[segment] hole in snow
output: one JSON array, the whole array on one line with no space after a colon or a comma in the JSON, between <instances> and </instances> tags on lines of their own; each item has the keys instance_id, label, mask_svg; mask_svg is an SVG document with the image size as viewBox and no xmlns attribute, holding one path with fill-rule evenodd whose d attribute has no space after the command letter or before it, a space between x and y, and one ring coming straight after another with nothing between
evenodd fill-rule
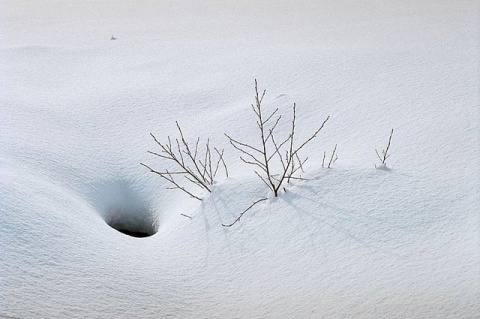
<instances>
[{"instance_id":1,"label":"hole in snow","mask_svg":"<svg viewBox=\"0 0 480 319\"><path fill-rule=\"evenodd\" d=\"M134 237L142 238L151 236L157 232L156 228L152 222L139 220L131 218L130 213L118 213L112 214L114 220L106 221L109 226L124 234Z\"/></svg>"},{"instance_id":2,"label":"hole in snow","mask_svg":"<svg viewBox=\"0 0 480 319\"><path fill-rule=\"evenodd\" d=\"M134 237L146 237L154 235L158 230L158 225L156 215L148 202L142 194L142 189L135 186L135 183L127 180L118 180L101 183L96 187L95 200L96 205L103 219L109 226L122 233Z\"/></svg>"}]
</instances>

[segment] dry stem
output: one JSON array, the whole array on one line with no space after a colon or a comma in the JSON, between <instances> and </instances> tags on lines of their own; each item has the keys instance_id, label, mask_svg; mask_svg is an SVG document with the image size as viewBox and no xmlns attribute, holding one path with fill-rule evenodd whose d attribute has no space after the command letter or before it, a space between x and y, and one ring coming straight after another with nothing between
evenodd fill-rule
<instances>
[{"instance_id":1,"label":"dry stem","mask_svg":"<svg viewBox=\"0 0 480 319\"><path fill-rule=\"evenodd\" d=\"M263 201L267 200L267 198L263 198L254 202L237 217L237 219L231 223L229 224L222 224L222 226L226 227L230 227L237 223L245 213L255 206L257 204Z\"/></svg>"},{"instance_id":2,"label":"dry stem","mask_svg":"<svg viewBox=\"0 0 480 319\"><path fill-rule=\"evenodd\" d=\"M385 149L381 151L382 155L382 157L379 153L377 149L375 149L377 156L383 165L386 166L386 161L390 156L388 153L391 143L392 136L394 131L394 129L392 129L389 138L388 143L386 149Z\"/></svg>"},{"instance_id":3,"label":"dry stem","mask_svg":"<svg viewBox=\"0 0 480 319\"><path fill-rule=\"evenodd\" d=\"M336 144L332 153L332 156L331 157L327 168L331 168L331 166L338 158L338 154L335 158L334 160L334 157L336 152L337 146L337 144Z\"/></svg>"},{"instance_id":4,"label":"dry stem","mask_svg":"<svg viewBox=\"0 0 480 319\"><path fill-rule=\"evenodd\" d=\"M319 134L328 120L329 116L325 119L321 125L309 138L302 142L299 146L295 146L296 122L296 103L293 104L293 112L291 128L290 132L287 138L279 141L276 137L275 130L281 119L281 115L277 116L278 108L266 116L264 115L262 105L266 90L259 92L257 80L255 80L255 103L251 105L252 109L257 117L256 123L258 128L261 146L257 147L247 143L239 141L226 134L225 134L233 147L242 153L241 160L247 164L256 166L259 170L255 170L256 175L263 181L276 197L285 180L288 182L292 179L302 179L295 174L300 170L303 171L303 166L307 159L302 160L299 155L299 151ZM282 166L280 172L274 172L274 167Z\"/></svg>"},{"instance_id":5,"label":"dry stem","mask_svg":"<svg viewBox=\"0 0 480 319\"><path fill-rule=\"evenodd\" d=\"M199 145L200 139L197 138L193 149L188 143L178 122L175 122L181 138L176 138L173 143L169 135L166 143L160 142L151 132L150 134L156 143L161 149L160 153L149 151L150 154L166 159L175 163L179 170L171 171L167 170L161 171L156 170L145 164L141 163L141 165L147 168L153 173L158 175L173 185L170 189L178 189L184 192L194 199L201 200L200 196L195 194L180 184L176 177L182 177L190 183L195 185L199 188L211 192L211 187L219 170L220 164L224 167L225 174L228 178L228 170L224 158L224 150L219 150L214 148L218 158L214 162L212 155L209 139L205 145L205 151L202 161L199 157Z\"/></svg>"}]
</instances>

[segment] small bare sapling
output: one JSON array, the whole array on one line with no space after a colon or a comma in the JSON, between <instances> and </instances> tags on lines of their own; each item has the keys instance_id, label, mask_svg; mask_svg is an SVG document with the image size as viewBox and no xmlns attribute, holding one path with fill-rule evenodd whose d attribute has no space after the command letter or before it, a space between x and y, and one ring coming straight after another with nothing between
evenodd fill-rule
<instances>
[{"instance_id":1,"label":"small bare sapling","mask_svg":"<svg viewBox=\"0 0 480 319\"><path fill-rule=\"evenodd\" d=\"M255 102L251 105L252 109L255 114L259 140L257 144L249 143L240 141L226 134L231 145L242 154L239 158L245 163L255 167L254 172L263 183L268 187L275 197L278 197L280 189L285 189L285 183L289 183L292 179L304 179L298 174L303 171L303 166L309 157L302 159L299 153L304 147L316 137L324 127L329 118L329 115L314 132L306 139L300 143L296 143L296 132L297 128L296 117L296 104L294 103L292 109L292 114L291 127L287 137L279 138L276 129L283 115L277 115L278 108L265 114L263 106L263 101L266 91L259 92L257 80L255 80ZM268 198L261 198L244 210L234 222L229 224L222 224L226 227L232 227L249 210L259 203L266 200Z\"/></svg>"},{"instance_id":2,"label":"small bare sapling","mask_svg":"<svg viewBox=\"0 0 480 319\"><path fill-rule=\"evenodd\" d=\"M333 151L332 152L332 156L331 154L330 160L328 164L327 168L331 168L331 165L335 163L338 158L338 156L336 152L337 150L337 144L336 144ZM324 151L322 162L322 168L326 167L325 166L326 152Z\"/></svg>"},{"instance_id":3,"label":"small bare sapling","mask_svg":"<svg viewBox=\"0 0 480 319\"><path fill-rule=\"evenodd\" d=\"M378 167L383 168L387 167L386 166L386 161L390 156L388 153L390 148L392 136L394 131L392 128L389 138L388 143L386 149L382 150L380 154L376 148L375 151L377 155L377 156L381 162L380 166ZM376 164L375 167L377 167Z\"/></svg>"},{"instance_id":4,"label":"small bare sapling","mask_svg":"<svg viewBox=\"0 0 480 319\"><path fill-rule=\"evenodd\" d=\"M160 148L160 152L147 151L149 153L172 162L176 164L177 169L173 170L156 170L145 164L141 163L141 165L147 168L153 173L158 175L169 182L173 186L166 189L177 189L183 191L191 197L199 200L203 200L197 192L201 190L205 190L211 192L214 180L221 168L221 165L226 177L228 177L228 170L223 157L225 151L210 146L209 139L201 151L200 148L200 138L197 138L195 144L192 146L188 143L178 122L175 123L181 137L174 140L168 135L167 142L162 143L151 133L153 139ZM182 185L186 182L188 185L196 187L196 191L191 190L191 187L188 188Z\"/></svg>"},{"instance_id":5,"label":"small bare sapling","mask_svg":"<svg viewBox=\"0 0 480 319\"><path fill-rule=\"evenodd\" d=\"M273 193L276 198L285 181L289 182L292 179L303 179L296 174L303 169L303 165L309 158L300 159L299 151L319 134L328 120L329 116L325 119L318 129L305 140L296 146L295 139L297 126L296 119L296 104L294 103L292 108L293 114L290 132L285 139L279 141L275 130L283 115L277 115L278 108L267 115L264 114L262 103L266 90L259 94L257 81L255 79L255 103L251 105L257 119L256 123L258 128L259 138L259 146L239 141L226 134L232 146L243 154L240 158L242 161L256 167L255 173Z\"/></svg>"}]
</instances>

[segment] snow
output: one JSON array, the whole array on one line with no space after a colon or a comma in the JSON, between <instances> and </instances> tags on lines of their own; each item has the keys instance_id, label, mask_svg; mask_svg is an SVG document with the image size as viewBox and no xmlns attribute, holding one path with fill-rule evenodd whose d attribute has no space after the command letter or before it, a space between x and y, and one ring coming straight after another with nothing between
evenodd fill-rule
<instances>
[{"instance_id":1,"label":"snow","mask_svg":"<svg viewBox=\"0 0 480 319\"><path fill-rule=\"evenodd\" d=\"M478 318L480 312L479 85L479 4L474 1L272 1L206 2L174 1L23 1L3 0L0 9L0 315L22 318L401 318ZM322 132L302 153L309 156L303 181L296 181L280 196L258 204L229 229L220 224L233 222L250 203L268 195L268 190L228 143L224 133L255 144L258 138L252 110L254 78L266 89L265 108L279 107L288 120L293 103L297 102L298 139L307 138L329 114L331 118ZM148 133L163 139L176 136L175 121L179 121L186 136L193 141L197 136L225 149L230 178L218 180L201 203L180 192L166 189L169 185L140 165L140 161L159 169L174 166L146 152L159 150ZM106 225L114 220L147 228L155 235L138 239L121 233ZM380 164L374 150L385 149L391 129L395 129L386 170L374 168ZM331 153L336 143L339 158L330 169L320 168L323 152Z\"/></svg>"}]
</instances>

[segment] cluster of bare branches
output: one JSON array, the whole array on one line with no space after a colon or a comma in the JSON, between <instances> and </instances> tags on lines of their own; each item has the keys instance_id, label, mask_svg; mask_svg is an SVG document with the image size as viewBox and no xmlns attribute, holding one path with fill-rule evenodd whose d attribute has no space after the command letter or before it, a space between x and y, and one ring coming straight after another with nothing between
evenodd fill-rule
<instances>
[{"instance_id":1,"label":"cluster of bare branches","mask_svg":"<svg viewBox=\"0 0 480 319\"><path fill-rule=\"evenodd\" d=\"M150 134L156 143L162 148L160 153L149 151L149 153L167 160L174 162L178 166L176 170L169 171L168 169L163 171L158 171L145 164L140 164L169 182L172 186L167 189L178 189L188 194L189 196L198 200L202 200L201 196L183 186L179 179L186 180L190 185L194 185L198 188L210 192L215 178L221 165L227 178L228 176L228 170L224 160L224 150L213 147L215 154L212 154L212 148L208 139L202 152L199 147L200 141L198 137L193 148L187 141L178 122L175 122L181 137L174 140L168 135L166 144L161 142L151 133Z\"/></svg>"},{"instance_id":2,"label":"cluster of bare branches","mask_svg":"<svg viewBox=\"0 0 480 319\"><path fill-rule=\"evenodd\" d=\"M336 152L337 148L337 144L336 144L333 151L329 162L327 168L331 168L331 165L336 162L336 161L338 158L338 156ZM322 168L326 167L325 166L326 152L324 151L322 162Z\"/></svg>"},{"instance_id":3,"label":"cluster of bare branches","mask_svg":"<svg viewBox=\"0 0 480 319\"><path fill-rule=\"evenodd\" d=\"M245 163L256 167L255 173L273 193L277 198L280 190L284 187L285 182L289 183L293 179L303 179L298 173L303 171L303 166L309 158L301 159L299 151L319 134L329 119L329 116L325 119L318 129L305 140L297 145L295 140L297 127L296 118L296 104L294 103L292 109L293 113L290 132L287 137L279 140L275 130L280 122L282 115L277 114L279 110L277 107L273 112L264 115L262 103L266 92L264 89L260 95L257 80L255 80L255 103L251 105L252 109L255 114L260 140L258 146L240 141L226 134L225 134L233 147L242 153L241 160ZM226 227L231 227L249 210L257 204L268 198L262 198L256 201L240 214L238 218L231 224L221 224Z\"/></svg>"},{"instance_id":4,"label":"cluster of bare branches","mask_svg":"<svg viewBox=\"0 0 480 319\"><path fill-rule=\"evenodd\" d=\"M257 144L243 142L225 134L232 146L241 153L240 159L245 163L255 167L254 172L277 198L281 190L286 191L285 184L294 179L304 180L299 173L304 172L304 165L308 158L302 159L299 152L321 132L330 117L326 117L319 127L306 139L299 143L296 141L297 125L296 103L293 104L292 111L291 127L288 136L280 138L276 133L276 129L282 119L282 115L278 115L278 108L269 113L265 114L262 104L266 93L266 89L259 93L257 80L255 80L255 101L251 106L256 118L256 123L259 135L259 140ZM224 160L224 151L210 146L209 139L204 146L200 146L200 141L198 137L193 146L188 143L178 122L175 122L181 138L172 139L169 135L166 142L162 143L151 133L152 138L160 148L160 153L149 151L149 153L175 163L176 169L158 171L145 164L140 164L167 181L172 185L169 189L178 189L198 200L203 200L198 193L201 189L212 193L212 186L217 175L221 169L228 178L228 170ZM375 149L377 155L383 167L386 166L393 133L392 128L386 149L379 152ZM268 197L264 197L255 201L247 208L231 223L221 225L225 227L231 227L239 221L243 215L259 203L266 201ZM338 159L337 150L337 145L335 145L327 166L326 161L327 153L323 153L322 167L331 168L332 164ZM189 186L188 190L183 184L186 182ZM191 190L192 185L196 187L196 191ZM185 217L191 218L191 216L181 214Z\"/></svg>"},{"instance_id":5,"label":"cluster of bare branches","mask_svg":"<svg viewBox=\"0 0 480 319\"><path fill-rule=\"evenodd\" d=\"M389 138L388 143L386 149L382 150L380 155L377 149L375 149L375 151L378 157L381 162L382 166L386 167L386 161L389 157L390 156L388 153L391 143L391 141L394 130L392 128Z\"/></svg>"},{"instance_id":6,"label":"cluster of bare branches","mask_svg":"<svg viewBox=\"0 0 480 319\"><path fill-rule=\"evenodd\" d=\"M244 162L257 168L254 172L267 186L273 193L276 198L285 181L289 182L292 179L303 179L295 174L300 170L303 171L303 165L309 158L301 159L298 152L307 144L315 138L323 128L329 117L326 118L321 125L309 138L302 142L299 146L295 146L296 120L296 104L293 104L293 115L290 133L285 139L280 140L276 137L275 130L283 115L277 115L278 108L266 116L263 112L262 104L266 90L259 94L257 81L255 79L255 103L251 105L257 119L256 123L258 127L260 139L260 146L254 146L251 144L239 141L226 134L229 141L232 146L243 154L240 158ZM276 167L280 167L279 171L274 171ZM278 165L274 165L272 161L276 161Z\"/></svg>"}]
</instances>

